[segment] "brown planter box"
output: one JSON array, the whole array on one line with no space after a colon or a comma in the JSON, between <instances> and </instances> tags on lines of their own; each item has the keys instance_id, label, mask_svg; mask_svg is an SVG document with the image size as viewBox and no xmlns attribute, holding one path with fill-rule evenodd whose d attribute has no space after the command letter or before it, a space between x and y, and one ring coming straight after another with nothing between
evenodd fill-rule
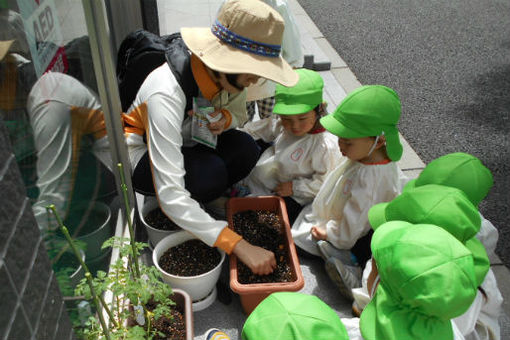
<instances>
[{"instance_id":1,"label":"brown planter box","mask_svg":"<svg viewBox=\"0 0 510 340\"><path fill-rule=\"evenodd\" d=\"M244 312L249 315L258 304L266 297L273 292L286 291L298 291L304 287L304 280L296 250L292 237L285 203L282 198L275 196L261 196L255 197L232 198L227 202L227 215L230 228L233 228L233 215L239 212L249 210L266 210L276 212L279 216L284 229L285 246L289 254L289 264L292 273L293 281L289 282L243 284L238 281L237 257L234 255L230 255L230 286L233 291L239 295Z\"/></svg>"},{"instance_id":2,"label":"brown planter box","mask_svg":"<svg viewBox=\"0 0 510 340\"><path fill-rule=\"evenodd\" d=\"M193 314L192 309L192 304L190 296L184 291L180 289L172 289L174 294L170 297L177 305L181 307L184 312L184 316L186 324L186 340L194 340Z\"/></svg>"}]
</instances>

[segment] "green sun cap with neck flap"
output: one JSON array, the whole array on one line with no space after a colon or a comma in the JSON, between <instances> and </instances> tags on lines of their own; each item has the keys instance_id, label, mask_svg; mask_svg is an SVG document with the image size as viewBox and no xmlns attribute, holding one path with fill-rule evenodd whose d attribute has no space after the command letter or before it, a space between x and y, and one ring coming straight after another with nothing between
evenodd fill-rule
<instances>
[{"instance_id":1,"label":"green sun cap with neck flap","mask_svg":"<svg viewBox=\"0 0 510 340\"><path fill-rule=\"evenodd\" d=\"M360 316L360 329L365 340L394 339L411 339L415 340L436 339L453 340L453 332L450 320L465 313L476 297L477 289L472 254L465 246L450 234L438 226L423 224L413 224L403 221L391 221L382 225L374 232L371 245L372 253L380 276L380 280L373 298Z\"/></svg>"},{"instance_id":2,"label":"green sun cap with neck flap","mask_svg":"<svg viewBox=\"0 0 510 340\"><path fill-rule=\"evenodd\" d=\"M489 259L484 247L475 236L479 232L481 225L481 218L477 209L462 191L456 188L432 184L407 190L389 202L374 205L369 211L368 216L372 228L376 229L381 225L389 221L401 220L415 224L431 224L439 226L451 234L471 251L474 259L476 279L478 286L482 283L489 269Z\"/></svg>"},{"instance_id":3,"label":"green sun cap with neck flap","mask_svg":"<svg viewBox=\"0 0 510 340\"><path fill-rule=\"evenodd\" d=\"M458 152L442 156L430 162L424 169L417 178L410 181L406 184L404 191L411 188L429 184L438 184L457 188L463 191L476 207L487 195L494 183L492 174L488 168L476 157L466 153Z\"/></svg>"},{"instance_id":4,"label":"green sun cap with neck flap","mask_svg":"<svg viewBox=\"0 0 510 340\"><path fill-rule=\"evenodd\" d=\"M402 155L403 148L400 142L397 126L401 112L401 102L396 92L390 88L382 85L367 85L358 88L352 92L344 99L333 113L321 118L320 122L326 129L337 136L344 138L355 138L370 137L384 135L386 139L386 151L389 158L393 161L399 161Z\"/></svg>"}]
</instances>

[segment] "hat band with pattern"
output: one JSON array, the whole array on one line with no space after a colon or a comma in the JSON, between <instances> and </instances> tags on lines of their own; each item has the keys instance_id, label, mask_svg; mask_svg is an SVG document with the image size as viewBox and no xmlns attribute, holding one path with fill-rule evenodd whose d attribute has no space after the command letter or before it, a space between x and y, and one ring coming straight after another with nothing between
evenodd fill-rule
<instances>
[{"instance_id":1,"label":"hat band with pattern","mask_svg":"<svg viewBox=\"0 0 510 340\"><path fill-rule=\"evenodd\" d=\"M281 49L281 45L276 45L266 44L249 39L235 33L231 31L226 27L221 24L217 19L216 22L211 26L211 30L214 35L222 41L234 47L251 53L268 57L279 57Z\"/></svg>"}]
</instances>

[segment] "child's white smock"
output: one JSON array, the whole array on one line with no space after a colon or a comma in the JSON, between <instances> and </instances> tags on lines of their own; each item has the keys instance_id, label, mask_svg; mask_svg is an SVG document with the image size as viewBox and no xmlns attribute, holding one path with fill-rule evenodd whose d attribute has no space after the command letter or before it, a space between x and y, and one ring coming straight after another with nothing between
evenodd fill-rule
<instances>
[{"instance_id":1,"label":"child's white smock","mask_svg":"<svg viewBox=\"0 0 510 340\"><path fill-rule=\"evenodd\" d=\"M481 285L486 295L486 298L479 290L475 299L469 309L462 315L452 320L466 340L500 340L500 334L499 317L501 313L501 309L503 298L499 289L492 269L489 270ZM487 220L482 217L482 222L480 230L476 236L487 249L487 253L493 252L498 239L498 234L497 229ZM367 280L371 270L372 263L370 259L366 264L361 281L362 287L352 289L353 299L360 310L364 309L371 299L368 292L367 285Z\"/></svg>"},{"instance_id":2,"label":"child's white smock","mask_svg":"<svg viewBox=\"0 0 510 340\"><path fill-rule=\"evenodd\" d=\"M349 340L364 340L361 334L360 325L360 319L355 317L353 318L340 318L345 327L349 338ZM453 320L451 323L454 337L453 340L468 340L468 338L465 338L460 331L456 326Z\"/></svg>"},{"instance_id":3,"label":"child's white smock","mask_svg":"<svg viewBox=\"0 0 510 340\"><path fill-rule=\"evenodd\" d=\"M283 127L279 119L271 117L253 123L243 129L257 139L262 139L266 142L274 141L273 145L264 151L253 170L244 182L249 188L253 195L273 195L273 189L280 183L292 181L293 199L301 205L310 204L317 194L326 176L339 163L341 156L335 136L326 131L315 133L310 133L299 137L287 132Z\"/></svg>"},{"instance_id":4,"label":"child's white smock","mask_svg":"<svg viewBox=\"0 0 510 340\"><path fill-rule=\"evenodd\" d=\"M327 176L317 196L311 205L306 206L300 213L292 227L292 233L295 244L311 254L320 255L316 242L311 236L310 229L314 226L326 228L328 241L340 249L351 249L357 240L362 237L369 231L368 211L374 204L390 201L401 193L405 177L395 161L384 164L369 165L343 158L341 164Z\"/></svg>"},{"instance_id":5,"label":"child's white smock","mask_svg":"<svg viewBox=\"0 0 510 340\"><path fill-rule=\"evenodd\" d=\"M499 289L492 269L489 270L481 286L486 295L485 297L479 290L474 301L466 313L454 319L454 322L467 340L500 340L500 335L499 316L500 316L503 299Z\"/></svg>"}]
</instances>

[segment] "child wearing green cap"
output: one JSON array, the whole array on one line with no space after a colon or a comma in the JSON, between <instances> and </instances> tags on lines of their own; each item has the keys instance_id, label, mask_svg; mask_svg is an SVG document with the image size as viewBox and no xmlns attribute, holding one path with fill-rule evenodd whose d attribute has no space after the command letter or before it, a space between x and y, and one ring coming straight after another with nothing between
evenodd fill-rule
<instances>
[{"instance_id":1,"label":"child wearing green cap","mask_svg":"<svg viewBox=\"0 0 510 340\"><path fill-rule=\"evenodd\" d=\"M477 293L476 275L472 252L453 236L442 228L431 224L413 224L403 221L389 221L376 228L371 245L373 255L374 271L369 282L369 288L373 293L373 298L360 316L360 331L365 340L383 339L388 340L436 340L458 340L464 338L452 320L466 312L473 302Z\"/></svg>"},{"instance_id":2,"label":"child wearing green cap","mask_svg":"<svg viewBox=\"0 0 510 340\"><path fill-rule=\"evenodd\" d=\"M298 69L299 81L294 87L276 86L276 101L273 112L279 119L266 118L245 126L244 130L250 134L256 139L262 139L265 143L274 143L263 152L256 165L244 182L249 188L252 195L265 195L276 194L284 198L291 223L293 222L303 206L310 203L317 194L327 173L335 167L341 157L334 136L325 131L319 123L319 119L324 113L323 92L324 81L318 72L306 69Z\"/></svg>"},{"instance_id":3,"label":"child wearing green cap","mask_svg":"<svg viewBox=\"0 0 510 340\"><path fill-rule=\"evenodd\" d=\"M335 311L316 296L293 292L277 292L271 294L260 303L248 317L244 324L241 336L242 340L343 340L356 339L346 327ZM205 340L227 340L231 339L218 329L210 329L205 336ZM354 329L355 334L360 332Z\"/></svg>"},{"instance_id":4,"label":"child wearing green cap","mask_svg":"<svg viewBox=\"0 0 510 340\"><path fill-rule=\"evenodd\" d=\"M304 208L291 228L295 244L309 253L323 257L326 261L326 270L345 297L352 300L351 288L360 287L361 268L351 261L351 252L356 256L359 263L364 264L370 257L370 225L368 221L368 211L373 204L390 201L400 193L405 177L396 163L401 157L402 151L397 126L401 111L400 99L393 89L380 85L370 85L361 87L351 93L343 100L334 113L322 118L320 122L329 131L338 136L338 142L341 152L345 156L335 169L329 174L312 204Z\"/></svg>"},{"instance_id":5,"label":"child wearing green cap","mask_svg":"<svg viewBox=\"0 0 510 340\"><path fill-rule=\"evenodd\" d=\"M405 185L404 190L429 184L437 184L457 188L464 192L476 208L486 196L493 185L493 176L489 169L475 156L461 152L456 152L444 155L430 162L424 169L416 179L412 179ZM477 234L477 238L483 243L489 256L494 254L499 235L497 230L490 221L486 219L480 214L482 221L480 232Z\"/></svg>"},{"instance_id":6,"label":"child wearing green cap","mask_svg":"<svg viewBox=\"0 0 510 340\"><path fill-rule=\"evenodd\" d=\"M488 256L483 245L476 236L480 233L481 218L477 209L462 191L456 188L433 184L429 184L406 189L400 196L388 203L383 203L373 206L369 212L369 219L374 230L386 222L398 220L413 223L423 223L436 225L444 229L465 245L473 254L476 283L479 288L476 298L468 311L461 316L453 320L463 335L470 339L500 339L499 317L501 312L502 298L494 275L490 267ZM356 306L361 310L369 299L366 281L362 288L353 289ZM368 276L366 267L364 277Z\"/></svg>"}]
</instances>

